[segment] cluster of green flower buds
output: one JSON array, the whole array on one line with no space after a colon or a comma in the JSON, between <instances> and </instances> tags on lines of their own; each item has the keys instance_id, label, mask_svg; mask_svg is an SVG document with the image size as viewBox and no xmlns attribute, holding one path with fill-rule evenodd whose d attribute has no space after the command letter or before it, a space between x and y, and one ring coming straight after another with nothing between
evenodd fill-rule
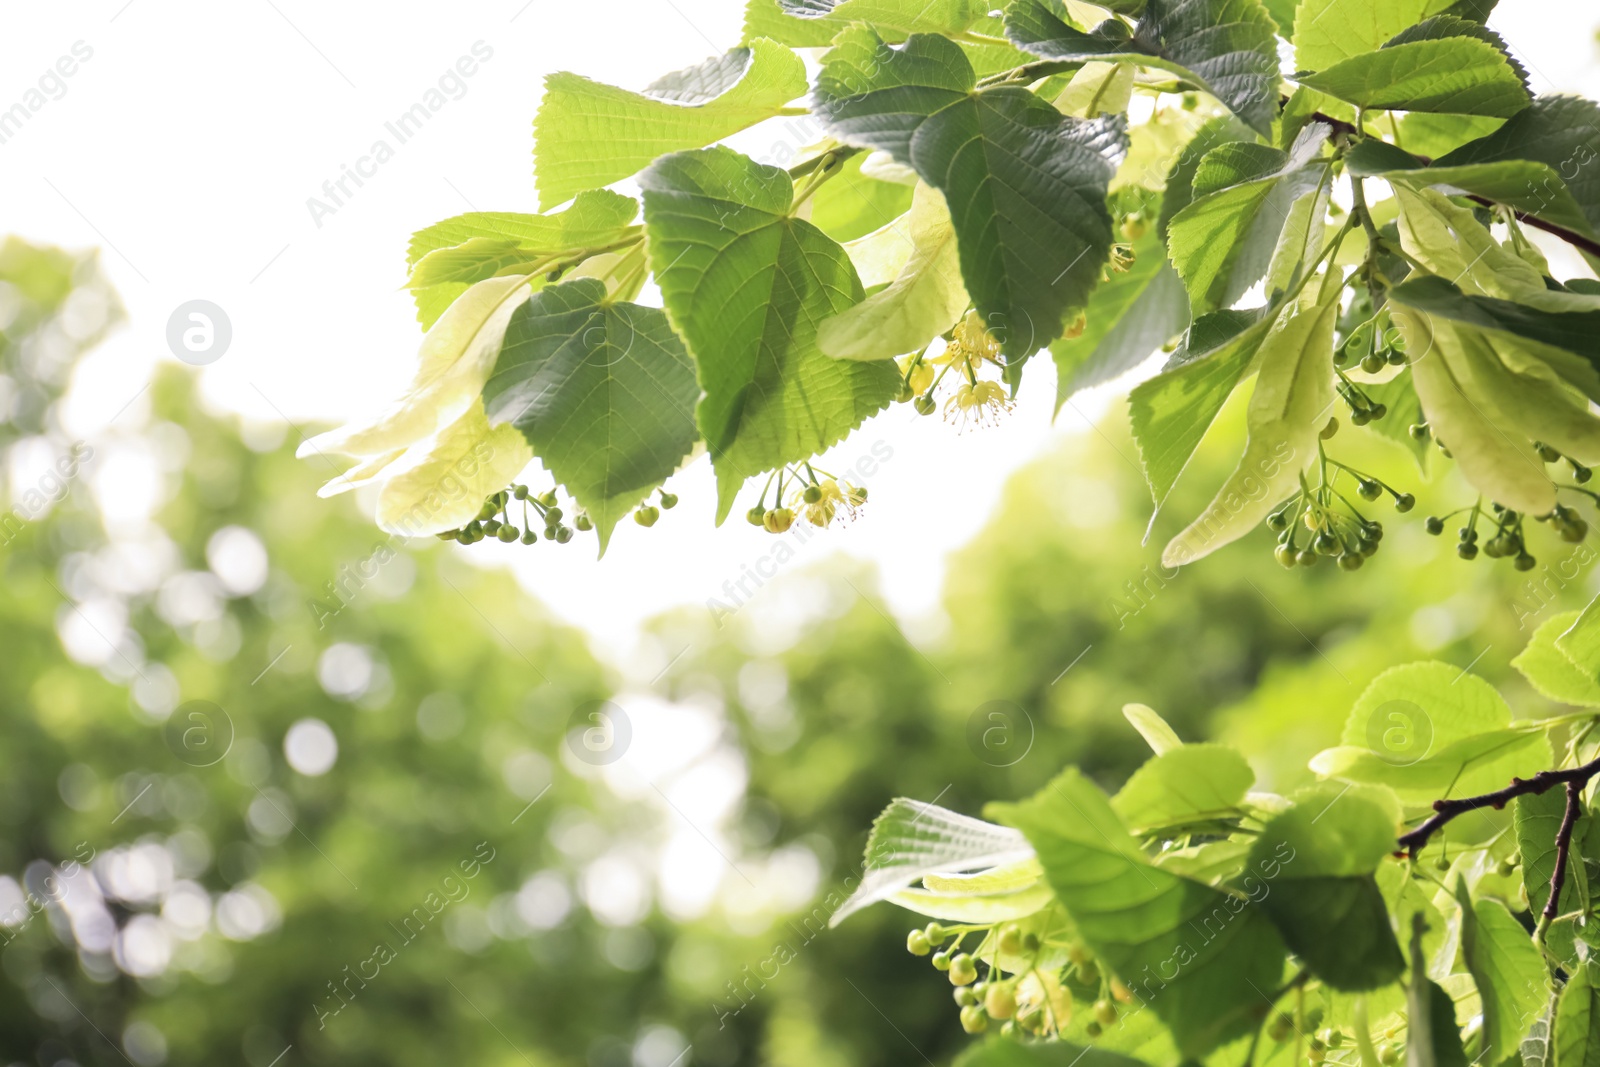
<instances>
[{"instance_id":1,"label":"cluster of green flower buds","mask_svg":"<svg viewBox=\"0 0 1600 1067\"><path fill-rule=\"evenodd\" d=\"M1396 512L1407 513L1415 507L1415 495L1401 491L1378 478L1323 455L1323 483L1316 489L1305 488L1271 512L1266 521L1267 527L1279 535L1274 556L1285 567L1314 565L1321 557L1333 558L1346 572L1358 569L1378 550L1384 534L1383 523L1367 518L1332 482L1342 472L1354 480L1355 494L1365 501L1375 501L1386 494L1392 498ZM1338 431L1338 419L1331 419L1320 435L1325 441ZM1330 478L1329 467L1335 470Z\"/></svg>"},{"instance_id":2,"label":"cluster of green flower buds","mask_svg":"<svg viewBox=\"0 0 1600 1067\"><path fill-rule=\"evenodd\" d=\"M574 530L587 531L594 527L587 515L579 511L570 527L561 523L566 514L557 502L557 495L554 489L534 495L526 485L516 484L489 497L484 503L476 519L459 529L437 534L441 540L471 544L491 538L506 543L520 542L526 545L535 544L539 539L533 518L543 519L543 535L546 540L564 544L573 538ZM520 524L512 519L512 501L520 502Z\"/></svg>"},{"instance_id":3,"label":"cluster of green flower buds","mask_svg":"<svg viewBox=\"0 0 1600 1067\"><path fill-rule=\"evenodd\" d=\"M1492 559L1509 558L1518 571L1530 571L1537 565L1537 560L1527 549L1524 528L1525 515L1495 503L1487 513L1478 505L1462 510L1469 513L1468 518L1458 531L1457 555L1464 560L1474 560L1480 553ZM1537 521L1550 523L1564 541L1572 544L1581 541L1587 536L1588 524L1573 509L1558 504L1549 514L1537 517ZM1442 534L1446 520L1460 511L1442 517L1430 516L1424 525L1427 532L1436 536ZM1486 538L1480 538L1478 527L1480 519L1490 532Z\"/></svg>"},{"instance_id":4,"label":"cluster of green flower buds","mask_svg":"<svg viewBox=\"0 0 1600 1067\"><path fill-rule=\"evenodd\" d=\"M964 1031L981 1034L995 1024L1005 1036L1048 1036L1062 1033L1072 1018L1075 988L1081 1000L1092 1000L1091 1015L1083 1031L1090 1039L1098 1037L1119 1018L1118 1004L1132 1004L1134 995L1120 980L1104 973L1086 946L1073 942L1066 946L1068 966L1053 968L1039 965L1044 946L1039 935L1016 924L945 926L937 921L909 932L906 946L913 955L930 956L934 968L947 974ZM970 953L962 950L962 943L972 932L981 934L980 945ZM980 978L980 966L987 968Z\"/></svg>"}]
</instances>

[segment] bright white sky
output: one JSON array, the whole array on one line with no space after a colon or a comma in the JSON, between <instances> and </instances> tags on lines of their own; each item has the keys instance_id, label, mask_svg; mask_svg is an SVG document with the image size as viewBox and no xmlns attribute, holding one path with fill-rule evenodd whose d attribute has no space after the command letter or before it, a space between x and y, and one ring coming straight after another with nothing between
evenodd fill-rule
<instances>
[{"instance_id":1,"label":"bright white sky","mask_svg":"<svg viewBox=\"0 0 1600 1067\"><path fill-rule=\"evenodd\" d=\"M137 393L153 360L166 359L165 324L175 306L200 297L224 307L233 325L232 347L201 376L210 404L261 420L334 421L383 402L407 376L419 336L402 282L406 240L413 230L464 210L536 210L531 173L532 122L544 74L565 68L632 89L738 42L740 0L487 0L475 3L314 3L309 0L98 0L71 4L5 4L0 20L0 111L15 103L79 41L94 52L22 130L0 146L0 230L71 247L97 246L132 318L79 383L80 433L108 420ZM839 450L839 468L883 441L895 456L870 483L872 500L861 522L813 537L790 568L840 549L878 564L891 605L908 619L934 606L946 553L968 540L987 516L1008 473L1045 450L1056 433L1084 432L1085 420L1069 408L1050 425L1051 369L1036 359L1019 407L1000 428L959 435L951 425L898 408L870 423ZM480 560L512 560L524 582L561 615L590 629L602 649L623 652L639 620L676 603L702 603L776 547L775 539L733 518L721 531L712 529L713 483L705 462L672 482L683 503L648 532L626 523L599 565L582 550L480 544L469 551ZM1493 23L1532 71L1536 92L1560 89L1600 96L1595 14L1588 0L1504 0ZM494 53L453 99L335 214L314 223L306 202L387 134L383 125L409 108L479 40ZM757 155L782 132L740 142ZM1104 410L1105 398L1077 402L1089 415Z\"/></svg>"}]
</instances>

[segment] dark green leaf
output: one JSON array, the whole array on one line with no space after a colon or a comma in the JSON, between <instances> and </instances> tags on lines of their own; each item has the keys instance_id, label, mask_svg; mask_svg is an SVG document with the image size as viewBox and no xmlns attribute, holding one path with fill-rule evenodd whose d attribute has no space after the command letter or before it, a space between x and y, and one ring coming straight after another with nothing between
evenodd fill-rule
<instances>
[{"instance_id":1,"label":"dark green leaf","mask_svg":"<svg viewBox=\"0 0 1600 1067\"><path fill-rule=\"evenodd\" d=\"M855 27L841 35L827 56L816 89L816 108L833 134L846 142L886 151L945 195L956 231L963 277L972 301L1014 364L1060 336L1066 316L1084 306L1107 260L1112 239L1106 192L1117 163L1127 149L1122 122L1068 119L1027 90L1012 86L973 91L976 79L970 63L957 45L942 36L913 35L902 48L890 48L871 28Z\"/></svg>"},{"instance_id":2,"label":"dark green leaf","mask_svg":"<svg viewBox=\"0 0 1600 1067\"><path fill-rule=\"evenodd\" d=\"M1548 312L1503 299L1466 294L1450 281L1433 274L1412 277L1391 291L1391 299L1426 312L1482 329L1508 333L1580 355L1600 365L1600 311L1576 312Z\"/></svg>"},{"instance_id":3,"label":"dark green leaf","mask_svg":"<svg viewBox=\"0 0 1600 1067\"><path fill-rule=\"evenodd\" d=\"M1539 915L1549 898L1551 881L1556 861L1556 835L1565 815L1566 797L1564 788L1552 788L1541 794L1521 796L1515 800L1513 825L1521 858L1521 870L1531 913ZM1557 914L1563 914L1588 908L1588 886L1583 864L1574 858L1568 865ZM1560 959L1569 963L1575 959L1573 929L1570 920L1555 923L1546 934L1546 946ZM1574 832L1574 840L1582 841L1587 831L1588 816L1584 814Z\"/></svg>"},{"instance_id":4,"label":"dark green leaf","mask_svg":"<svg viewBox=\"0 0 1600 1067\"><path fill-rule=\"evenodd\" d=\"M1143 17L1129 37L1124 26L1112 20L1087 33L1075 27L1060 0L1014 0L1006 14L1006 34L1019 48L1043 58L1064 61L1081 61L1130 56L1142 65L1167 70L1211 93L1247 124L1266 136L1277 113L1279 71L1274 20L1258 0L1148 0Z\"/></svg>"},{"instance_id":5,"label":"dark green leaf","mask_svg":"<svg viewBox=\"0 0 1600 1067\"><path fill-rule=\"evenodd\" d=\"M1600 156L1600 105L1580 97L1553 95L1540 97L1494 132L1468 143L1436 161L1435 166L1450 167L1503 160L1529 160L1543 164L1557 172L1596 232L1600 232L1600 166L1593 165Z\"/></svg>"}]
</instances>

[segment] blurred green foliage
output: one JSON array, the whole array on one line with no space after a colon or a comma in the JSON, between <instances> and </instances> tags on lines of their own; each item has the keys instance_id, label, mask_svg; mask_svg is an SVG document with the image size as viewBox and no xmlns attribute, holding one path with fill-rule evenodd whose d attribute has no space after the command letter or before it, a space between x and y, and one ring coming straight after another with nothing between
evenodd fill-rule
<instances>
[{"instance_id":1,"label":"blurred green foliage","mask_svg":"<svg viewBox=\"0 0 1600 1067\"><path fill-rule=\"evenodd\" d=\"M882 906L825 931L828 908L853 888L868 824L896 794L975 812L988 800L1026 797L1069 761L1113 787L1144 757L1145 746L1117 712L1129 700L1154 705L1186 738L1221 737L1250 753L1264 787L1283 790L1307 778L1306 758L1334 742L1355 695L1379 669L1426 656L1460 664L1500 684L1521 716L1553 713L1508 668L1537 618L1584 603L1596 585L1586 548L1545 546L1551 575L1460 563L1416 521L1392 522L1382 551L1360 572L1278 570L1263 532L1179 573L1158 570L1158 549L1175 524L1163 515L1144 546L1148 502L1123 425L1070 436L1012 480L990 525L950 562L942 627L907 637L877 600L871 570L840 558L776 581L722 626L702 607L660 617L646 635L672 663L648 694L630 686L505 577L435 543L393 544L350 505L319 503L312 491L328 472L292 459L295 435L206 414L186 373L169 368L103 431L47 512L27 515L3 549L0 817L0 1058L28 1064L589 1064L600 1067L757 1064L853 1067L948 1062L966 1043L948 994L902 946L912 918ZM12 506L30 487L21 457L71 454L59 407L73 365L119 315L93 259L11 241L0 247L0 297ZM597 768L575 756L588 711L612 698L636 731L634 756ZM1193 514L1223 475L1230 441L1211 441L1179 486L1171 514ZM152 471L152 515L105 519L105 499L136 470ZM1412 483L1404 452L1371 436L1349 457ZM1415 518L1463 496L1448 475L1422 489Z\"/></svg>"}]
</instances>

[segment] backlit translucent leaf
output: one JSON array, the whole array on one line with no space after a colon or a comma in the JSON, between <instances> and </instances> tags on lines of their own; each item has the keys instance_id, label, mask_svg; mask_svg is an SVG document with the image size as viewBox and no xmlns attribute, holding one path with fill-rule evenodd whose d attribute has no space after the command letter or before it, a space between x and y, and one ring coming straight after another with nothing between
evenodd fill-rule
<instances>
[{"instance_id":1,"label":"backlit translucent leaf","mask_svg":"<svg viewBox=\"0 0 1600 1067\"><path fill-rule=\"evenodd\" d=\"M1348 58L1377 49L1407 28L1446 9L1452 0L1302 0L1296 17L1293 37L1298 69L1310 71L1322 70Z\"/></svg>"},{"instance_id":2,"label":"backlit translucent leaf","mask_svg":"<svg viewBox=\"0 0 1600 1067\"><path fill-rule=\"evenodd\" d=\"M1549 766L1551 757L1543 728L1535 724L1512 724L1509 707L1493 685L1448 663L1419 662L1393 668L1375 677L1357 700L1346 723L1339 747L1319 753L1310 763L1318 774L1391 787L1406 803L1429 804L1438 798L1474 795L1503 787L1513 775L1527 776Z\"/></svg>"},{"instance_id":3,"label":"backlit translucent leaf","mask_svg":"<svg viewBox=\"0 0 1600 1067\"><path fill-rule=\"evenodd\" d=\"M1110 802L1124 824L1136 832L1145 832L1233 816L1254 780L1254 775L1245 759L1234 748L1217 744L1183 745L1154 757L1140 766Z\"/></svg>"},{"instance_id":4,"label":"backlit translucent leaf","mask_svg":"<svg viewBox=\"0 0 1600 1067\"><path fill-rule=\"evenodd\" d=\"M1557 646L1557 640L1578 621L1582 613L1578 611L1558 613L1540 624L1521 653L1511 662L1541 695L1558 702L1579 706L1600 707L1600 679L1595 673L1582 670Z\"/></svg>"},{"instance_id":5,"label":"backlit translucent leaf","mask_svg":"<svg viewBox=\"0 0 1600 1067\"><path fill-rule=\"evenodd\" d=\"M1271 319L1228 311L1200 318L1190 328L1188 342L1161 373L1136 387L1130 394L1130 419L1143 470L1158 511L1208 429L1250 365L1271 325Z\"/></svg>"},{"instance_id":6,"label":"backlit translucent leaf","mask_svg":"<svg viewBox=\"0 0 1600 1067\"><path fill-rule=\"evenodd\" d=\"M303 443L296 454L330 453L365 458L395 451L425 439L456 422L477 400L497 356L512 312L531 294L526 279L510 276L478 282L456 299L423 338L411 384L400 398L374 416L325 433Z\"/></svg>"},{"instance_id":7,"label":"backlit translucent leaf","mask_svg":"<svg viewBox=\"0 0 1600 1067\"><path fill-rule=\"evenodd\" d=\"M1248 142L1227 143L1206 154L1195 174L1192 185L1193 200L1172 218L1168 230L1170 256L1189 291L1194 311L1199 314L1230 306L1267 271L1294 203L1324 182L1322 165L1311 165L1329 129L1321 124L1309 128L1290 153Z\"/></svg>"},{"instance_id":8,"label":"backlit translucent leaf","mask_svg":"<svg viewBox=\"0 0 1600 1067\"><path fill-rule=\"evenodd\" d=\"M1549 981L1543 960L1530 935L1499 901L1488 899L1471 899L1463 879L1457 879L1455 893L1462 915L1462 954L1482 1000L1482 1050L1478 1061L1498 1064L1507 1056L1515 1055L1522 1040L1543 1008Z\"/></svg>"},{"instance_id":9,"label":"backlit translucent leaf","mask_svg":"<svg viewBox=\"0 0 1600 1067\"><path fill-rule=\"evenodd\" d=\"M499 359L483 391L489 415L494 423L508 422L521 431L546 467L594 520L602 554L615 524L677 468L698 437L693 413L700 392L690 360L661 310L609 299L602 281L581 278L542 291L520 308L511 320Z\"/></svg>"},{"instance_id":10,"label":"backlit translucent leaf","mask_svg":"<svg viewBox=\"0 0 1600 1067\"><path fill-rule=\"evenodd\" d=\"M1127 144L1120 120L1081 121L1067 118L1023 88L1006 86L974 91L977 75L958 45L940 36L913 35L902 48L889 47L871 28L855 27L841 35L826 57L815 95L815 108L834 136L848 143L885 151L944 194L956 232L964 285L985 322L1012 361L1019 362L1061 334L1067 314L1084 306L1108 257L1112 239L1110 214L1104 203L1108 185Z\"/></svg>"},{"instance_id":11,"label":"backlit translucent leaf","mask_svg":"<svg viewBox=\"0 0 1600 1067\"><path fill-rule=\"evenodd\" d=\"M819 187L805 206L806 218L836 241L849 242L884 227L909 210L913 196L913 186L878 179L863 171L863 165L870 155L866 153L859 153L845 162L841 171Z\"/></svg>"},{"instance_id":12,"label":"backlit translucent leaf","mask_svg":"<svg viewBox=\"0 0 1600 1067\"><path fill-rule=\"evenodd\" d=\"M803 62L787 48L773 41L757 39L747 47L662 79L652 91L634 93L569 73L550 74L536 120L535 177L543 206L558 204L584 190L601 187L632 175L658 157L671 152L705 146L773 116L806 91L807 83Z\"/></svg>"},{"instance_id":13,"label":"backlit translucent leaf","mask_svg":"<svg viewBox=\"0 0 1600 1067\"><path fill-rule=\"evenodd\" d=\"M863 878L855 893L833 913L829 926L836 925L849 915L896 892L929 875L970 871L1021 863L1031 859L1034 851L1021 832L967 816L934 805L905 798L896 798L875 820L867 843Z\"/></svg>"},{"instance_id":14,"label":"backlit translucent leaf","mask_svg":"<svg viewBox=\"0 0 1600 1067\"><path fill-rule=\"evenodd\" d=\"M1132 703L1123 706L1123 715L1151 747L1157 756L1182 746L1183 742L1172 728L1160 715L1147 705Z\"/></svg>"},{"instance_id":15,"label":"backlit translucent leaf","mask_svg":"<svg viewBox=\"0 0 1600 1067\"><path fill-rule=\"evenodd\" d=\"M941 194L930 186L919 185L907 222L905 239L910 242L909 256L888 287L866 298L862 303L820 323L816 343L825 354L837 359L858 360L883 359L921 350L936 337L950 329L965 312L970 301L962 282L954 228Z\"/></svg>"},{"instance_id":16,"label":"backlit translucent leaf","mask_svg":"<svg viewBox=\"0 0 1600 1067\"><path fill-rule=\"evenodd\" d=\"M609 246L637 231L629 228L638 214L638 201L606 189L582 192L565 210L542 215L483 212L472 212L441 221L413 234L406 259L411 273L407 288L412 289L424 330L430 328L447 306L472 284L559 253Z\"/></svg>"},{"instance_id":17,"label":"backlit translucent leaf","mask_svg":"<svg viewBox=\"0 0 1600 1067\"><path fill-rule=\"evenodd\" d=\"M532 459L532 452L517 430L507 426L491 427L481 402L475 398L463 415L430 439L413 446L384 471L384 483L377 502L376 519L381 529L404 536L423 536L461 527L476 518L485 498L507 486Z\"/></svg>"},{"instance_id":18,"label":"backlit translucent leaf","mask_svg":"<svg viewBox=\"0 0 1600 1067\"><path fill-rule=\"evenodd\" d=\"M901 376L892 361L865 363L831 360L815 347L819 322L860 302L864 294L845 250L811 224L792 216L793 191L790 176L721 147L666 156L641 175L652 261L668 312L694 359L703 394L696 416L711 453L719 488L718 522L725 518L742 483L752 476L824 451L894 399Z\"/></svg>"},{"instance_id":19,"label":"backlit translucent leaf","mask_svg":"<svg viewBox=\"0 0 1600 1067\"><path fill-rule=\"evenodd\" d=\"M1167 545L1162 558L1166 566L1178 566L1194 561L1245 535L1299 485L1299 475L1317 456L1317 436L1334 402L1332 367L1333 333L1339 310L1340 285L1336 279L1327 284L1309 286L1297 305L1286 311L1262 340L1258 354L1259 372L1247 412L1248 439L1239 465L1201 515Z\"/></svg>"}]
</instances>

